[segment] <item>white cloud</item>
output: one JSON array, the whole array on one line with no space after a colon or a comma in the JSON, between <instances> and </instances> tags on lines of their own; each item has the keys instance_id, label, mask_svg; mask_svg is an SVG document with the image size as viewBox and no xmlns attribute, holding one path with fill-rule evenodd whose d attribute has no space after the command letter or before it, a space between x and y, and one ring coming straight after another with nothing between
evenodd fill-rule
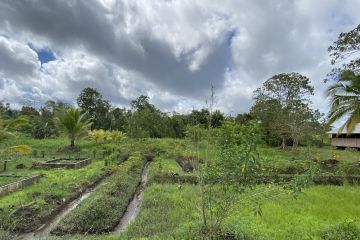
<instances>
[{"instance_id":1,"label":"white cloud","mask_svg":"<svg viewBox=\"0 0 360 240\"><path fill-rule=\"evenodd\" d=\"M360 22L360 16L357 11L360 7L360 2L351 0L341 1L332 0L326 1L296 0L280 1L275 0L265 1L225 0L227 1L193 0L170 1L160 0L149 1L145 0L124 1L108 0L73 1L9 1L0 3L0 99L16 102L22 96L34 96L42 101L51 98L74 101L80 90L85 87L95 87L114 103L124 106L141 94L149 94L152 102L164 110L182 112L204 105L205 100L210 93L210 83L215 84L217 97L217 107L229 113L233 113L247 111L252 103L252 92L268 78L277 73L295 71L309 76L315 86L316 94L313 99L314 106L326 113L327 104L322 93L326 87L322 80L330 69L327 47L335 40L340 32L350 30ZM57 59L41 66L35 51L29 47L29 42L37 49L48 48L55 52Z\"/></svg>"}]
</instances>

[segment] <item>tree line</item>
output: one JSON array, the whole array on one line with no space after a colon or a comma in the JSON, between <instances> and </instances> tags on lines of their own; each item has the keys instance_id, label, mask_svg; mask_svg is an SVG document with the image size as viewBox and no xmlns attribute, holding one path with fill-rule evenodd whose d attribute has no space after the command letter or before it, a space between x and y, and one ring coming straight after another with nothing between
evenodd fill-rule
<instances>
[{"instance_id":1,"label":"tree line","mask_svg":"<svg viewBox=\"0 0 360 240\"><path fill-rule=\"evenodd\" d=\"M207 109L193 110L189 114L169 113L163 112L151 103L149 97L142 95L131 101L131 108L129 109L112 106L109 100L105 99L97 89L91 88L85 88L80 93L76 100L78 106L83 114L85 112L92 123L91 130L97 129L122 131L131 137L138 138L150 137L155 138L169 137L174 138L181 138L185 137L187 126L194 125L198 125L204 128L207 126L207 120L210 113ZM50 100L39 108L27 105L18 110L11 107L9 103L0 102L0 111L2 119L14 119L19 116L26 116L31 124L21 127L19 130L35 138L40 139L56 136L60 134L59 130L55 123L54 119L58 109L64 109L69 110L72 105L62 102L57 102ZM220 127L225 119L224 114L218 110L212 113L211 127L215 128Z\"/></svg>"},{"instance_id":2,"label":"tree line","mask_svg":"<svg viewBox=\"0 0 360 240\"><path fill-rule=\"evenodd\" d=\"M137 138L143 138L147 137L156 138L168 137L173 138L184 138L188 130L193 126L198 126L203 129L221 127L225 121L232 121L240 125L253 120L259 122L263 130L264 140L272 146L280 145L284 147L291 144L296 148L301 138L308 135L313 137L322 131L322 126L320 122L321 115L317 110L313 111L309 105L309 96L314 91L307 78L297 73L275 75L264 83L262 87L253 92L255 102L249 113L243 113L236 116L227 116L219 110L210 112L207 108L192 111L186 114L172 113L164 113L154 105L150 103L149 97L142 95L131 101L131 109L115 107L95 88L86 88L82 90L76 100L81 113L85 113L91 121L91 130L100 129L112 131L116 130L125 133L130 137ZM35 138L40 139L60 135L60 130L54 120L58 108L70 111L71 106L65 103L49 100L41 107L37 109L31 106L23 106L20 110L12 109L10 104L0 104L0 111L3 119L14 119L18 116L26 116L31 124L21 127L19 130Z\"/></svg>"},{"instance_id":3,"label":"tree line","mask_svg":"<svg viewBox=\"0 0 360 240\"><path fill-rule=\"evenodd\" d=\"M165 113L149 102L149 97L143 95L131 101L131 109L115 107L94 88L86 88L82 90L76 100L81 113L87 115L91 123L91 129L116 130L125 133L130 137L139 138L149 137L156 138L168 137L175 138L184 138L189 128L196 126L205 129L209 127L214 128L219 128L227 121L231 121L237 124L242 125L254 120L261 126L263 139L267 144L284 148L290 145L295 148L300 144L315 144L322 145L331 124L340 119L346 117L346 122L341 126L340 131L346 128L350 133L360 121L360 58L356 56L360 49L360 25L350 31L341 33L338 38L328 49L331 59L331 63L334 67L325 80L334 82L327 88L326 93L330 100L330 111L326 117L317 110L312 108L310 98L314 93L314 89L308 77L295 72L276 74L264 82L262 86L254 91L254 103L249 112L240 114L234 117L226 115L218 110L209 112L209 109L193 110L189 114ZM41 139L60 135L60 129L56 124L54 119L58 108L72 112L70 104L50 100L38 109L28 105L18 110L11 108L10 103L0 102L0 119L3 125L19 116L24 116L28 118L30 125L21 126L19 130L35 138Z\"/></svg>"}]
</instances>

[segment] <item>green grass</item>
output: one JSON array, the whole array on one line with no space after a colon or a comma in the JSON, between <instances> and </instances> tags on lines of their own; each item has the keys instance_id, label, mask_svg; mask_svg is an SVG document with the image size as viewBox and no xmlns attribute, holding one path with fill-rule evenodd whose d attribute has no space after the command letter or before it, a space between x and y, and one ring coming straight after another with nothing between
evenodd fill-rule
<instances>
[{"instance_id":1,"label":"green grass","mask_svg":"<svg viewBox=\"0 0 360 240\"><path fill-rule=\"evenodd\" d=\"M157 158L156 158L150 166L149 169L149 175L150 179L155 173L169 174L173 173L180 174L182 173L181 169L177 162L172 158L165 158L161 156Z\"/></svg>"},{"instance_id":2,"label":"green grass","mask_svg":"<svg viewBox=\"0 0 360 240\"><path fill-rule=\"evenodd\" d=\"M46 171L40 171L46 176L40 178L38 182L34 184L1 197L0 198L0 207L3 211L0 211L0 226L4 229L16 229L21 230L39 224L39 219L47 215L53 208L57 206L59 201L63 201L70 198L76 190L83 186L92 182L101 175L105 173L102 161L95 161L83 168L75 170L71 169L53 169ZM12 216L12 212L19 208L26 206L32 209L34 213L31 217L21 215L16 217ZM47 201L45 200L50 197L57 198L58 201Z\"/></svg>"},{"instance_id":3,"label":"green grass","mask_svg":"<svg viewBox=\"0 0 360 240\"><path fill-rule=\"evenodd\" d=\"M59 155L57 149L68 144L67 139L35 140L21 137L6 144L28 144L38 151L38 156L15 156L9 164L9 173L24 174L45 173L45 177L35 184L7 195L0 198L0 228L10 229L16 225L35 223L37 219L56 207L56 203L46 203L45 195L53 195L62 198L70 198L76 189L93 180L100 175L105 174L103 152L116 148L118 152L106 155L113 166L109 168L122 170L123 163L116 167L115 155L132 153L140 150L142 154L153 152L157 156L150 166L150 183L145 189L143 206L139 215L124 234L116 235L75 235L60 237L50 237L50 239L79 239L95 240L106 239L110 240L123 239L194 239L199 236L200 220L198 187L193 184L181 184L180 177L195 177L195 173L183 173L175 160L179 155L190 156L195 155L194 147L188 140L170 139L145 139L137 140L129 139L119 144L105 144L97 145L89 141L78 141L83 155L92 155L93 149L97 150L97 159L84 168L76 170L66 169L30 169L32 161L44 160L40 157L41 151L45 151L45 160ZM236 233L238 237L247 236L251 239L321 239L321 234L328 229L336 229L337 224L356 219L354 224L360 227L360 203L360 185L346 186L314 186L305 190L296 200L290 195L280 195L268 200L259 197L252 201L236 202L233 211L226 217L222 228L224 232ZM113 228L113 223L118 221L122 211L134 190L135 183L139 181L139 176L134 178L131 174L124 173L108 179L86 200L64 220L61 226L65 229L78 228L77 230L65 230L69 232L105 232ZM286 169L290 167L300 168L305 167L313 160L338 159L341 167L332 174L346 174L354 172L354 168L346 169L351 164L360 161L360 152L352 150L339 151L331 147L317 148L302 147L295 151L283 151L263 146L259 149L265 167L271 169ZM35 219L27 217L16 223L8 216L20 206L29 206L37 211ZM252 207L255 200L262 202L262 219L254 217ZM156 176L171 177L172 173L179 174L179 179L172 181L151 181ZM120 196L110 194L121 185L124 190ZM205 143L200 143L200 158L204 159ZM210 159L216 159L216 148L210 148ZM16 169L16 165L25 163L26 169ZM244 198L252 193L245 193ZM8 233L0 231L0 235Z\"/></svg>"},{"instance_id":4,"label":"green grass","mask_svg":"<svg viewBox=\"0 0 360 240\"><path fill-rule=\"evenodd\" d=\"M291 150L281 150L274 148L266 147L264 146L259 148L260 155L264 158L264 160L272 163L281 162L295 161L313 160L311 159L318 160L322 160L333 159L334 157L341 162L360 162L360 151L354 150L355 149L337 150L336 148L328 146L322 148L314 147L299 147L298 150L293 151Z\"/></svg>"},{"instance_id":5,"label":"green grass","mask_svg":"<svg viewBox=\"0 0 360 240\"><path fill-rule=\"evenodd\" d=\"M26 176L18 176L14 177L4 176L0 176L0 187L8 184L20 181L26 178L28 177Z\"/></svg>"},{"instance_id":6,"label":"green grass","mask_svg":"<svg viewBox=\"0 0 360 240\"><path fill-rule=\"evenodd\" d=\"M64 219L60 223L55 231L57 234L78 233L100 233L112 231L118 222L122 214L126 209L128 203L132 197L141 178L141 174L144 161L140 155L130 156L129 160L121 164L118 170L111 176L106 179L95 189L93 194L85 200Z\"/></svg>"},{"instance_id":7,"label":"green grass","mask_svg":"<svg viewBox=\"0 0 360 240\"><path fill-rule=\"evenodd\" d=\"M56 240L54 239L89 240L100 240L104 239L109 240L140 239L192 239L192 235L196 225L200 220L199 212L197 211L199 199L198 198L198 189L192 185L182 185L180 188L173 184L152 184L146 188L142 205L141 211L135 222L130 225L126 232L122 234L96 235L78 235L59 237L50 237L49 239Z\"/></svg>"},{"instance_id":8,"label":"green grass","mask_svg":"<svg viewBox=\"0 0 360 240\"><path fill-rule=\"evenodd\" d=\"M168 239L172 237L185 237L191 230L191 228L195 223L199 222L199 212L197 211L199 199L198 198L198 190L196 187L189 185L185 185L179 186L171 184L151 184L145 191L144 200L140 214L134 223L130 225L126 233L121 237L128 238L140 238L145 237L149 239L154 239L158 238L163 239Z\"/></svg>"},{"instance_id":9,"label":"green grass","mask_svg":"<svg viewBox=\"0 0 360 240\"><path fill-rule=\"evenodd\" d=\"M227 218L225 224L226 228L240 229L244 230L257 239L320 239L320 232L325 228L338 223L344 222L350 219L359 221L360 211L359 199L360 199L360 186L315 186L305 190L305 193L299 196L297 200L285 195L280 197L265 201L262 206L262 217L260 221L256 220L250 206L245 208L240 204L235 207L235 211Z\"/></svg>"},{"instance_id":10,"label":"green grass","mask_svg":"<svg viewBox=\"0 0 360 240\"><path fill-rule=\"evenodd\" d=\"M317 186L308 189L296 200L287 195L263 202L261 219L259 221L253 214L251 205L237 204L231 213L227 216L222 227L224 231L235 233L238 237L247 236L251 239L277 239L281 240L290 239L320 239L322 231L336 224L352 219L358 219L360 215L360 207L358 203L360 196L360 187L343 186L339 187L331 186ZM193 185L185 185L179 186L172 184L151 184L145 191L145 197L140 214L135 221L124 234L118 235L72 236L66 236L65 239L81 239L94 240L107 239L111 240L134 239L195 239L198 235L200 221L198 189Z\"/></svg>"}]
</instances>

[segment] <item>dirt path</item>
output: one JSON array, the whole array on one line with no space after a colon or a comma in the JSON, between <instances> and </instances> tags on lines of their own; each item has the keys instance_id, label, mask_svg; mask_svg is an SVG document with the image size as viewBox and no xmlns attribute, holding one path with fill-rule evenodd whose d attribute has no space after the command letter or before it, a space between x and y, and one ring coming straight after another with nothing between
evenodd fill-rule
<instances>
[{"instance_id":1,"label":"dirt path","mask_svg":"<svg viewBox=\"0 0 360 240\"><path fill-rule=\"evenodd\" d=\"M144 167L142 174L141 182L139 186L137 188L135 194L133 198L129 204L117 227L114 230L115 233L120 233L125 231L130 224L131 223L135 220L138 215L140 211L141 205L143 201L144 195L144 189L148 181L148 169L150 162L147 162Z\"/></svg>"}]
</instances>

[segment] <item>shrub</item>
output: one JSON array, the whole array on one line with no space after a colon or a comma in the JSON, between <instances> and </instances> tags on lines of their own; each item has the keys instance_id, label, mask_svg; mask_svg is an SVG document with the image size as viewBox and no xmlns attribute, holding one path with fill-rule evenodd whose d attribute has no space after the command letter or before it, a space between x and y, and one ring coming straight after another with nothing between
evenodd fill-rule
<instances>
[{"instance_id":1,"label":"shrub","mask_svg":"<svg viewBox=\"0 0 360 240\"><path fill-rule=\"evenodd\" d=\"M327 228L323 230L321 234L321 238L324 240L355 240L360 239L360 228L352 222L343 222L345 223L338 224Z\"/></svg>"}]
</instances>

